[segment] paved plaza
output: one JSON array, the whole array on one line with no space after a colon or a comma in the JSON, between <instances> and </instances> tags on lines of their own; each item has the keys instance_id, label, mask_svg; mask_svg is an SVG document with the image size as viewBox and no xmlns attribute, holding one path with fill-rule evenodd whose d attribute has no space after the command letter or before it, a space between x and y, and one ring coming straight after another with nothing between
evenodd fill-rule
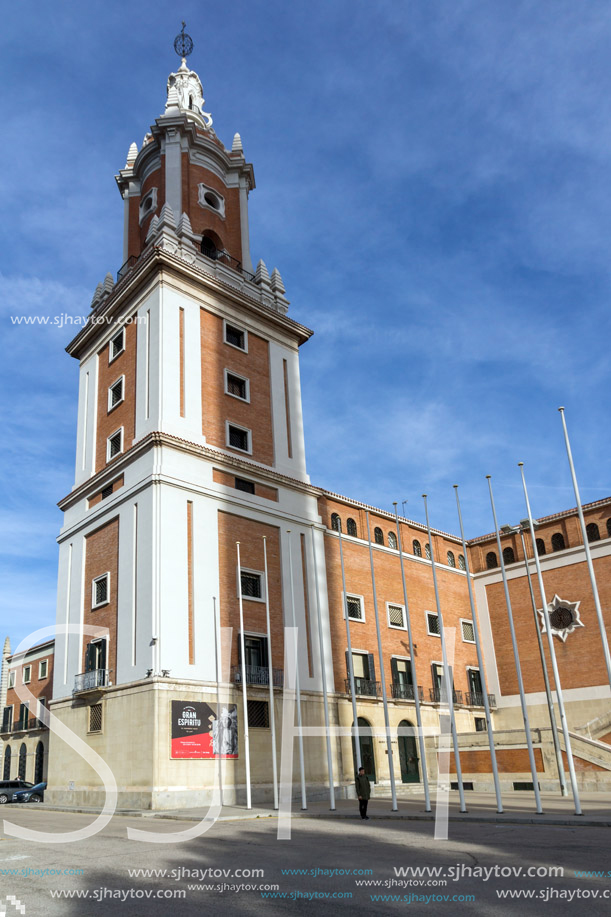
<instances>
[{"instance_id":1,"label":"paved plaza","mask_svg":"<svg viewBox=\"0 0 611 917\"><path fill-rule=\"evenodd\" d=\"M389 813L390 801L375 798L370 805L370 821L360 821L355 803L342 801L334 814L324 802L313 803L307 813L294 812L290 840L278 840L278 818L265 809L227 808L207 833L178 844L171 842L171 834L192 828L202 813L157 816L117 815L100 834L73 844L36 843L0 834L0 899L8 914L84 917L108 914L143 917L201 914L213 909L228 914L329 914L337 910L347 914L395 913L452 914L573 914L583 907L592 915L609 913L611 886L611 858L608 851L609 814L601 797L584 798L585 817L575 819L568 801L544 796L546 814L535 817L528 793L508 801L506 820L495 820L493 798L470 798L468 815L457 817L455 801L452 797L447 839L435 840L435 822L426 817L419 798L401 801L399 815ZM30 829L60 834L91 824L96 814L11 805L2 808L3 819ZM163 833L168 841L153 844L128 839L127 828Z\"/></svg>"}]
</instances>

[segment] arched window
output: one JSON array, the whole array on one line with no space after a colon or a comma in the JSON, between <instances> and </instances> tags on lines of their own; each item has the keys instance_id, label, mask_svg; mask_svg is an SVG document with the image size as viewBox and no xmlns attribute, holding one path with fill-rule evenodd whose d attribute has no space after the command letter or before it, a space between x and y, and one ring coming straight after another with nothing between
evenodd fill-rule
<instances>
[{"instance_id":1,"label":"arched window","mask_svg":"<svg viewBox=\"0 0 611 917\"><path fill-rule=\"evenodd\" d=\"M609 518L606 523L607 533L608 537L611 537L611 518Z\"/></svg>"},{"instance_id":2,"label":"arched window","mask_svg":"<svg viewBox=\"0 0 611 917\"><path fill-rule=\"evenodd\" d=\"M339 532L341 529L341 521L339 516L336 512L331 515L331 525L332 529Z\"/></svg>"},{"instance_id":3,"label":"arched window","mask_svg":"<svg viewBox=\"0 0 611 917\"><path fill-rule=\"evenodd\" d=\"M458 558L458 565L460 570L464 571L466 570L466 566L465 559L464 555L460 554Z\"/></svg>"},{"instance_id":4,"label":"arched window","mask_svg":"<svg viewBox=\"0 0 611 917\"><path fill-rule=\"evenodd\" d=\"M544 556L546 553L546 546L544 540L540 538L536 538L536 545L537 551L539 556Z\"/></svg>"},{"instance_id":5,"label":"arched window","mask_svg":"<svg viewBox=\"0 0 611 917\"><path fill-rule=\"evenodd\" d=\"M486 558L486 569L495 569L498 565L497 557L495 552L492 551L487 553Z\"/></svg>"},{"instance_id":6,"label":"arched window","mask_svg":"<svg viewBox=\"0 0 611 917\"><path fill-rule=\"evenodd\" d=\"M565 549L565 542L564 537L561 532L557 532L552 535L551 543L553 551L559 551Z\"/></svg>"},{"instance_id":7,"label":"arched window","mask_svg":"<svg viewBox=\"0 0 611 917\"><path fill-rule=\"evenodd\" d=\"M4 763L3 772L3 780L10 780L11 762L11 747L7 745L5 749Z\"/></svg>"},{"instance_id":8,"label":"arched window","mask_svg":"<svg viewBox=\"0 0 611 917\"><path fill-rule=\"evenodd\" d=\"M355 520L352 518L348 518L347 523L347 534L353 537L357 537L357 526Z\"/></svg>"},{"instance_id":9,"label":"arched window","mask_svg":"<svg viewBox=\"0 0 611 917\"><path fill-rule=\"evenodd\" d=\"M588 542L592 542L600 540L600 534L598 525L595 523L589 523L586 527L586 531Z\"/></svg>"},{"instance_id":10,"label":"arched window","mask_svg":"<svg viewBox=\"0 0 611 917\"><path fill-rule=\"evenodd\" d=\"M452 551L448 551L447 553L447 557L448 565L451 567L456 567L456 562L454 553Z\"/></svg>"},{"instance_id":11,"label":"arched window","mask_svg":"<svg viewBox=\"0 0 611 917\"><path fill-rule=\"evenodd\" d=\"M382 529L377 526L374 530L374 540L376 544L384 545L384 537Z\"/></svg>"},{"instance_id":12,"label":"arched window","mask_svg":"<svg viewBox=\"0 0 611 917\"><path fill-rule=\"evenodd\" d=\"M425 558L431 560L431 546L429 542L428 541L425 545Z\"/></svg>"},{"instance_id":13,"label":"arched window","mask_svg":"<svg viewBox=\"0 0 611 917\"><path fill-rule=\"evenodd\" d=\"M422 557L422 550L420 542L417 540L413 540L413 545L412 543L413 550L413 554L418 557Z\"/></svg>"},{"instance_id":14,"label":"arched window","mask_svg":"<svg viewBox=\"0 0 611 917\"><path fill-rule=\"evenodd\" d=\"M19 756L19 760L18 775L19 779L25 780L26 776L27 749L25 743L22 743L20 747Z\"/></svg>"},{"instance_id":15,"label":"arched window","mask_svg":"<svg viewBox=\"0 0 611 917\"><path fill-rule=\"evenodd\" d=\"M388 544L389 548L396 549L397 549L397 538L395 533L393 532L388 532Z\"/></svg>"},{"instance_id":16,"label":"arched window","mask_svg":"<svg viewBox=\"0 0 611 917\"><path fill-rule=\"evenodd\" d=\"M34 783L37 784L43 782L44 776L44 745L42 741L37 744L35 756L35 766Z\"/></svg>"},{"instance_id":17,"label":"arched window","mask_svg":"<svg viewBox=\"0 0 611 917\"><path fill-rule=\"evenodd\" d=\"M511 564L515 562L515 556L514 551L512 547L508 546L503 549L503 558L504 564Z\"/></svg>"},{"instance_id":18,"label":"arched window","mask_svg":"<svg viewBox=\"0 0 611 917\"><path fill-rule=\"evenodd\" d=\"M201 247L202 254L211 259L215 260L217 256L217 248L213 241L207 236L202 236Z\"/></svg>"}]
</instances>

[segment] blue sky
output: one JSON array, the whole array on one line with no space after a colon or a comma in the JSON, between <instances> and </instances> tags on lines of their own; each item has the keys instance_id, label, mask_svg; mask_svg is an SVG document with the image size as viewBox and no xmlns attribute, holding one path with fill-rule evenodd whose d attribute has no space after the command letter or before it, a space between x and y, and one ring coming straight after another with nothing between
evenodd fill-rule
<instances>
[{"instance_id":1,"label":"blue sky","mask_svg":"<svg viewBox=\"0 0 611 917\"><path fill-rule=\"evenodd\" d=\"M13 327L11 314L87 314L94 287L122 261L122 205L112 177L164 107L166 75L178 64L171 45L184 16L196 46L189 63L200 74L216 131L227 145L239 130L258 182L250 204L252 255L281 270L294 316L317 332L302 350L302 379L309 468L313 483L385 508L408 498L407 515L423 520L421 492L428 491L432 525L456 531L453 483L460 483L468 536L492 530L485 474L492 474L501 523L525 516L516 462L523 459L536 516L574 506L557 407L565 404L584 502L611 495L609 391L611 196L611 4L566 0L509 3L484 0L235 0L231 6L185 1L181 4L87 2L5 4L0 38L4 128L0 156L0 191L3 207L0 271L3 360L2 583L0 629L16 638L54 619L59 512L54 504L72 487L78 365L65 354L66 329Z\"/></svg>"}]
</instances>

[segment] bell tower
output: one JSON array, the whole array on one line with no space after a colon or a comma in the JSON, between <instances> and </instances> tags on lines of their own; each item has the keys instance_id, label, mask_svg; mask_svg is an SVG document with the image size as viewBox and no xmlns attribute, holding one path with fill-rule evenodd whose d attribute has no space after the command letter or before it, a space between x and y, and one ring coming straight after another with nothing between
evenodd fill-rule
<instances>
[{"instance_id":1,"label":"bell tower","mask_svg":"<svg viewBox=\"0 0 611 917\"><path fill-rule=\"evenodd\" d=\"M193 46L184 30L175 43L182 63L167 80L165 108L140 146L130 145L125 167L116 177L125 207L123 264L115 276L109 272L94 293L90 318L66 349L80 364L75 486L59 503L65 519L60 535L57 623L74 625L71 633L57 636L53 711L86 740L94 723L127 805L137 792L146 805L194 803L214 776L213 761L169 761L169 711L172 700L213 703L216 697L215 608L220 626L233 629L229 658L232 673L238 665L240 624L238 583L244 583L244 632L253 670L262 669L273 644L274 665L282 666L284 626L295 620L300 630L299 663L302 689L320 691L319 614L329 643L323 526L306 468L299 371L299 348L313 333L290 316L281 275L260 260L253 271L248 230L248 193L255 188L253 166L246 162L238 133L229 149L219 140L205 111L201 80L185 61ZM104 799L95 774L58 739L50 756L55 801L67 800L66 775L83 788L83 799ZM261 781L269 781L269 749L263 739L251 752L261 760ZM234 705L242 693L237 677L225 675L224 700ZM130 727L136 721L155 722L156 740ZM234 764L236 785L244 781L242 757ZM328 685L333 685L330 645L326 654ZM237 567L236 542L241 544L241 566ZM269 600L271 632L265 617Z\"/></svg>"},{"instance_id":2,"label":"bell tower","mask_svg":"<svg viewBox=\"0 0 611 917\"><path fill-rule=\"evenodd\" d=\"M211 115L203 111L203 87L198 75L187 66L186 58L193 46L181 34L175 44L182 55L180 68L168 77L165 110L146 135L140 150L135 143L130 146L125 167L116 177L125 208L124 229L124 261L138 257L154 234L164 205L168 206L176 217L186 215L200 249L208 256L253 274L248 231L248 194L255 186L253 166L245 160L240 134L235 133L231 149L227 149L214 132Z\"/></svg>"}]
</instances>

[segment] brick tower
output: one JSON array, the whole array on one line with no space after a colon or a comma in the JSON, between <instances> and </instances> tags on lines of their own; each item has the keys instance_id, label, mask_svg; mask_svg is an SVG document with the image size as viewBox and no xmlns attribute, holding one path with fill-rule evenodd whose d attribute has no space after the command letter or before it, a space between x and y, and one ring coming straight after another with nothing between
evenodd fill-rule
<instances>
[{"instance_id":1,"label":"brick tower","mask_svg":"<svg viewBox=\"0 0 611 917\"><path fill-rule=\"evenodd\" d=\"M57 623L106 629L98 635L72 633L57 637L53 711L112 765L122 805L177 805L207 798L214 772L212 760L174 760L170 755L171 703L216 700L214 600L219 604L221 625L233 628L230 665L238 665L239 628L236 541L240 541L246 579L244 609L249 665L263 669L267 655L262 537L267 541L274 660L282 669L284 624L292 619L289 561L291 555L296 620L306 638L300 642L301 683L305 691L319 687L314 562L318 569L325 638L329 639L323 537L315 493L306 472L299 375L299 348L312 333L290 317L281 275L260 261L253 272L248 231L248 193L255 187L253 166L246 162L239 133L228 150L212 129L212 118L203 111L203 85L185 61L168 77L166 106L139 148L133 143L116 181L124 201L124 262L115 280L109 273L94 294L90 321L66 348L80 366L75 486L59 504L65 516L60 539ZM55 800L102 801L99 778L73 750L53 736L49 782ZM254 782L268 783L271 764L268 737L253 736ZM244 780L242 744L226 780L238 790ZM243 727L236 672L225 684L225 701L238 704L238 727Z\"/></svg>"}]
</instances>

